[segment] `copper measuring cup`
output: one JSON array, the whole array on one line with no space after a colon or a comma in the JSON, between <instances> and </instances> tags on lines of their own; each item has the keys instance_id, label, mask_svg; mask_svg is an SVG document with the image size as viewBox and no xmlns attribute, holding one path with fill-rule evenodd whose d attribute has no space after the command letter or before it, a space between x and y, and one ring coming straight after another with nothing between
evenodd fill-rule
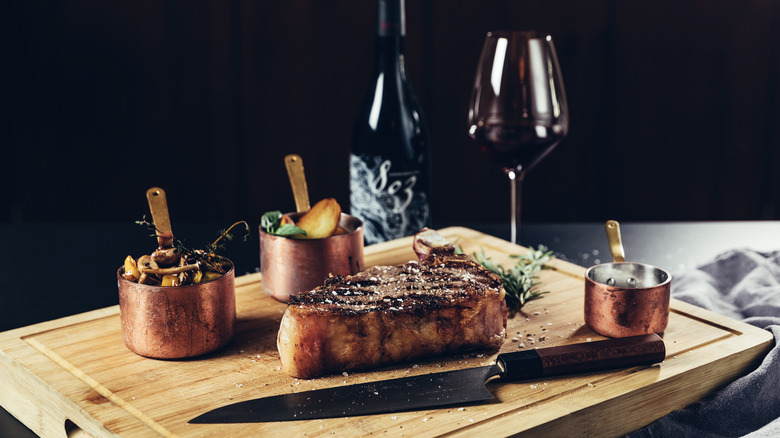
<instances>
[{"instance_id":1,"label":"copper measuring cup","mask_svg":"<svg viewBox=\"0 0 780 438\"><path fill-rule=\"evenodd\" d=\"M606 230L614 262L597 265L588 269L585 274L585 322L594 331L607 337L625 337L643 334L663 332L667 328L669 313L671 275L661 268L641 263L626 262L618 222L611 220L606 223Z\"/></svg>"},{"instance_id":2,"label":"copper measuring cup","mask_svg":"<svg viewBox=\"0 0 780 438\"><path fill-rule=\"evenodd\" d=\"M262 288L269 295L282 302L287 302L291 294L310 290L322 284L330 274L347 276L358 273L364 268L363 249L363 222L354 216L342 213L338 225L347 232L320 239L304 239L300 240L268 234L259 226ZM295 222L310 209L310 205L302 158L296 154L288 154L284 159L296 206L297 212L286 214Z\"/></svg>"},{"instance_id":3,"label":"copper measuring cup","mask_svg":"<svg viewBox=\"0 0 780 438\"><path fill-rule=\"evenodd\" d=\"M234 277L234 270L232 266L229 272L210 282L200 284L180 286L159 286L134 283L121 277L122 267L117 273L122 334L126 347L136 354L146 357L162 359L172 359L193 357L214 351L228 344L233 339L236 314L236 307Z\"/></svg>"},{"instance_id":4,"label":"copper measuring cup","mask_svg":"<svg viewBox=\"0 0 780 438\"><path fill-rule=\"evenodd\" d=\"M260 226L260 253L263 290L269 295L282 302L287 302L291 294L312 289L322 284L330 274L347 276L358 273L364 268L363 253L363 224L358 218L342 213L339 226L347 230L347 234L340 234L321 239L304 239L300 240L267 234ZM291 213L287 215L296 221L305 213Z\"/></svg>"},{"instance_id":5,"label":"copper measuring cup","mask_svg":"<svg viewBox=\"0 0 780 438\"><path fill-rule=\"evenodd\" d=\"M141 356L160 359L175 359L193 357L214 351L226 345L233 339L236 319L234 268L231 262L231 267L227 273L210 282L180 286L162 286L137 283L121 278L124 268L120 267L117 274L121 328L124 343L129 350ZM168 214L166 194L161 188L153 187L148 190L146 195L158 234L172 230Z\"/></svg>"}]
</instances>

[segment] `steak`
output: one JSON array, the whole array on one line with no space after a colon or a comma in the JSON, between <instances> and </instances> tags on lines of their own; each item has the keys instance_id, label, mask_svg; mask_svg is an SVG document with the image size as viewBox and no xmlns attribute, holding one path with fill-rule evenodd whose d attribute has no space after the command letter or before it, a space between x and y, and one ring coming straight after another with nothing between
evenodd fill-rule
<instances>
[{"instance_id":1,"label":"steak","mask_svg":"<svg viewBox=\"0 0 780 438\"><path fill-rule=\"evenodd\" d=\"M442 248L435 234L434 245L427 245L428 230L415 237L415 249L421 260L394 266L377 266L351 276L331 276L320 286L312 290L292 295L281 323L277 341L282 370L295 377L304 378L405 362L429 356L481 349L499 349L506 336L507 311L501 279L478 264L467 255L455 255L453 246Z\"/></svg>"}]
</instances>

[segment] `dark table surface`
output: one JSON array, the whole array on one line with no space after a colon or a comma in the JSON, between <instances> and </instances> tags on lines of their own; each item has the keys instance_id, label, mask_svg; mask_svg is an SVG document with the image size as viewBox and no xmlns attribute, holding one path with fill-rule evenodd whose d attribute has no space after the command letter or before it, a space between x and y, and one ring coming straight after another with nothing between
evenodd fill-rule
<instances>
[{"instance_id":1,"label":"dark table surface","mask_svg":"<svg viewBox=\"0 0 780 438\"><path fill-rule=\"evenodd\" d=\"M71 224L0 224L0 284L4 285L0 297L0 332L58 318L118 304L114 273L128 254L137 255L150 252L157 245L144 229L130 222L125 223ZM762 251L780 250L780 221L753 221L749 222L703 222L621 223L623 241L627 260L652 264L666 269L673 274L691 269L730 249L747 248ZM521 228L521 244L525 246L547 246L560 258L585 267L611 260L603 223L577 223L573 224L527 224ZM250 241L244 242L238 239L229 243L224 254L235 262L237 276L259 270L259 245L257 237L257 224L252 224ZM231 224L184 224L173 227L177 237L184 238L190 247L202 247L216 238L218 231ZM4 410L0 408L0 437L35 437L33 433ZM477 224L458 224L506 239L509 235L508 224L481 223Z\"/></svg>"}]
</instances>

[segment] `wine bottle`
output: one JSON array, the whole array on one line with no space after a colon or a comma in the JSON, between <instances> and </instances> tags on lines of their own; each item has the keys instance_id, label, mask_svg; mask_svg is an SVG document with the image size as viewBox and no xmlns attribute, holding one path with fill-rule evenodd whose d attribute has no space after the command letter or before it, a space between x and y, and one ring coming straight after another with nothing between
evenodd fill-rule
<instances>
[{"instance_id":1,"label":"wine bottle","mask_svg":"<svg viewBox=\"0 0 780 438\"><path fill-rule=\"evenodd\" d=\"M367 245L413 234L430 225L429 186L430 147L427 126L407 76L405 61L405 20L403 0L378 0L378 18L374 75L365 105L359 115L354 132L350 160L350 196L351 214L361 219L364 224L364 235Z\"/></svg>"}]
</instances>

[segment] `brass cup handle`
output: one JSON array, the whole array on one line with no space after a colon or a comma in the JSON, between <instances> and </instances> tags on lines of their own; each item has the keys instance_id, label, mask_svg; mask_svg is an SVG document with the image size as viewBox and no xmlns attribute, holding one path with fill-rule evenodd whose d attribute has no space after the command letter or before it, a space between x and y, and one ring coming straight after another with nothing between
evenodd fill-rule
<instances>
[{"instance_id":1,"label":"brass cup handle","mask_svg":"<svg viewBox=\"0 0 780 438\"><path fill-rule=\"evenodd\" d=\"M303 166L303 162L300 156L296 154L290 154L285 156L284 160L294 197L297 212L302 212L310 210L310 204L306 180Z\"/></svg>"},{"instance_id":2,"label":"brass cup handle","mask_svg":"<svg viewBox=\"0 0 780 438\"><path fill-rule=\"evenodd\" d=\"M154 224L157 230L157 235L168 232L172 232L172 229L168 210L166 194L162 188L157 187L153 187L147 190L146 194Z\"/></svg>"},{"instance_id":3,"label":"brass cup handle","mask_svg":"<svg viewBox=\"0 0 780 438\"><path fill-rule=\"evenodd\" d=\"M625 254L622 242L619 223L614 220L608 220L606 223L606 232L610 249L614 262L620 263L625 262Z\"/></svg>"}]
</instances>

